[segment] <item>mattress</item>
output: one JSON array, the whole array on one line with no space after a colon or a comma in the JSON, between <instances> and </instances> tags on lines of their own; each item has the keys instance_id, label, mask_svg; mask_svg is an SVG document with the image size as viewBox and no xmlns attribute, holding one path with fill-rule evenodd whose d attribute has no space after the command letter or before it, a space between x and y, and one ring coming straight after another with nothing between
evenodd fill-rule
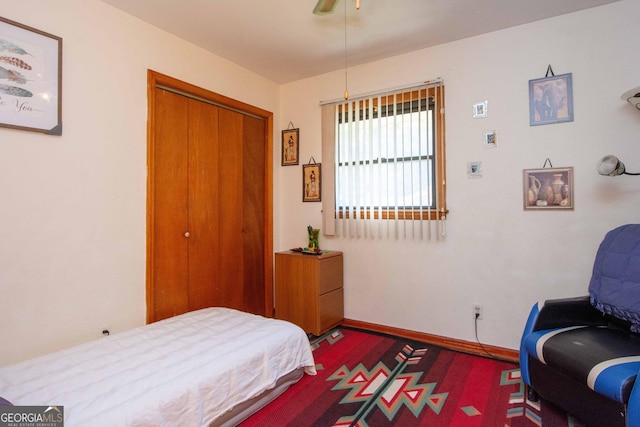
<instances>
[{"instance_id":1,"label":"mattress","mask_svg":"<svg viewBox=\"0 0 640 427\"><path fill-rule=\"evenodd\" d=\"M188 313L37 358L0 368L0 395L16 405L64 405L65 427L78 426L209 425L241 403L263 394L276 386L280 378L301 368L309 375L315 375L314 361L306 334L297 326L285 321L270 319L226 308L208 308Z\"/></svg>"}]
</instances>

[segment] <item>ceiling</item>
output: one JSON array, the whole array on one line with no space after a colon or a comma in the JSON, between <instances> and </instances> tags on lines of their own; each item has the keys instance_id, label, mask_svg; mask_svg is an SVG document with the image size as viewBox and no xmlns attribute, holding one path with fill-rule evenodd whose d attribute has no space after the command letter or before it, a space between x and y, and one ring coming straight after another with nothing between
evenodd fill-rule
<instances>
[{"instance_id":1,"label":"ceiling","mask_svg":"<svg viewBox=\"0 0 640 427\"><path fill-rule=\"evenodd\" d=\"M356 11L356 0L341 0L333 14L318 16L311 13L317 0L101 0L107 3L275 82L281 84L345 68L345 8L347 35L347 65L352 66L513 26L611 3L617 0L361 0L361 9Z\"/></svg>"}]
</instances>

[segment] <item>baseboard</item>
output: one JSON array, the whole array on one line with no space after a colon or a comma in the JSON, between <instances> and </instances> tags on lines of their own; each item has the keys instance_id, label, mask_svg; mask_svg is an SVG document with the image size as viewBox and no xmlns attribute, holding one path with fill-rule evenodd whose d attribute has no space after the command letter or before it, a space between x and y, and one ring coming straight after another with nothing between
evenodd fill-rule
<instances>
[{"instance_id":1,"label":"baseboard","mask_svg":"<svg viewBox=\"0 0 640 427\"><path fill-rule=\"evenodd\" d=\"M515 363L519 363L519 352L516 350L493 346L460 340L409 330L397 328L350 319L343 319L342 326L355 328L373 332L383 333L397 336L435 345L453 350L480 356L503 360Z\"/></svg>"}]
</instances>

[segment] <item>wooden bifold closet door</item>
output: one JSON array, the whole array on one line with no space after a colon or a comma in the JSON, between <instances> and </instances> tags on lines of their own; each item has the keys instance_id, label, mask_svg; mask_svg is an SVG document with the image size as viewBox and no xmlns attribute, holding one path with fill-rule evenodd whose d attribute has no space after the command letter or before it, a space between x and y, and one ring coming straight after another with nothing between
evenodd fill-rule
<instances>
[{"instance_id":1,"label":"wooden bifold closet door","mask_svg":"<svg viewBox=\"0 0 640 427\"><path fill-rule=\"evenodd\" d=\"M148 203L147 320L151 322L205 307L224 306L271 317L273 311L272 292L270 189L270 113L266 119L207 102L198 93L195 98L151 83L151 79L167 79L167 77L150 72L149 167ZM186 84L188 90L202 90Z\"/></svg>"}]
</instances>

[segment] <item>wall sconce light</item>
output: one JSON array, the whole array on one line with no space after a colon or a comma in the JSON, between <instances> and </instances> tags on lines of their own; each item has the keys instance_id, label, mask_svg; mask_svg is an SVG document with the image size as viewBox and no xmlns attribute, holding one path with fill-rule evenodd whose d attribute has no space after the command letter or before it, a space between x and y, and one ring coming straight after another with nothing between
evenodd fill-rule
<instances>
[{"instance_id":1,"label":"wall sconce light","mask_svg":"<svg viewBox=\"0 0 640 427\"><path fill-rule=\"evenodd\" d=\"M631 175L640 175L640 173L631 173L626 171L624 163L615 156L611 155L607 155L599 161L597 166L597 170L600 175L607 176L616 176L624 174Z\"/></svg>"},{"instance_id":2,"label":"wall sconce light","mask_svg":"<svg viewBox=\"0 0 640 427\"><path fill-rule=\"evenodd\" d=\"M640 87L636 87L636 88L630 90L626 92L621 95L621 98L628 101L628 102L634 106L639 110L640 110Z\"/></svg>"}]
</instances>

